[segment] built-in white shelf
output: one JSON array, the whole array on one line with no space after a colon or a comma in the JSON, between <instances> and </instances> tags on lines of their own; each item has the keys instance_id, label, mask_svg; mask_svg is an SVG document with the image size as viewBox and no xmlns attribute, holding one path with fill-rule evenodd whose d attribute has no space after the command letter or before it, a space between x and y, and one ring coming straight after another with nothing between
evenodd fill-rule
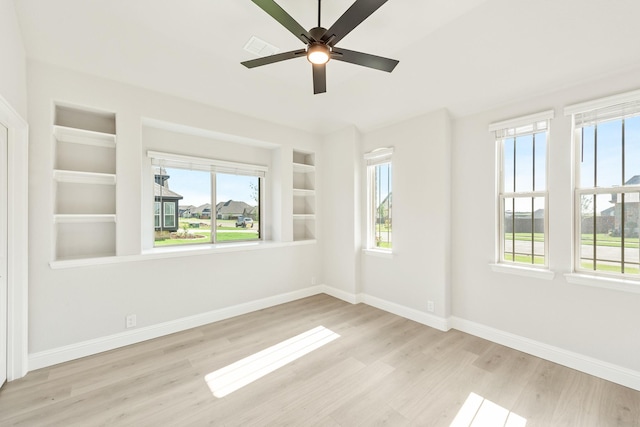
<instances>
[{"instance_id":1,"label":"built-in white shelf","mask_svg":"<svg viewBox=\"0 0 640 427\"><path fill-rule=\"evenodd\" d=\"M54 185L53 228L53 260L86 259L116 256L116 117L115 113L61 104L54 106L54 122L52 127L54 150L54 162L52 170L52 180Z\"/></svg>"},{"instance_id":2,"label":"built-in white shelf","mask_svg":"<svg viewBox=\"0 0 640 427\"><path fill-rule=\"evenodd\" d=\"M307 173L314 172L315 170L315 166L313 165L304 164L300 163L293 163L293 171L299 173Z\"/></svg>"},{"instance_id":3,"label":"built-in white shelf","mask_svg":"<svg viewBox=\"0 0 640 427\"><path fill-rule=\"evenodd\" d=\"M88 130L56 125L54 128L54 135L59 142L63 142L87 145L109 148L115 148L116 144L116 135Z\"/></svg>"},{"instance_id":4,"label":"built-in white shelf","mask_svg":"<svg viewBox=\"0 0 640 427\"><path fill-rule=\"evenodd\" d=\"M293 150L292 166L293 172L293 187L292 191L293 199L292 213L293 225L293 241L300 241L315 240L316 218L316 178L316 158L315 153L309 152L302 150Z\"/></svg>"},{"instance_id":5,"label":"built-in white shelf","mask_svg":"<svg viewBox=\"0 0 640 427\"><path fill-rule=\"evenodd\" d=\"M55 224L69 224L76 223L74 224L104 223L116 223L116 214L57 214L53 216Z\"/></svg>"},{"instance_id":6,"label":"built-in white shelf","mask_svg":"<svg viewBox=\"0 0 640 427\"><path fill-rule=\"evenodd\" d=\"M315 219L315 214L293 214L293 219L296 220L310 220Z\"/></svg>"},{"instance_id":7,"label":"built-in white shelf","mask_svg":"<svg viewBox=\"0 0 640 427\"><path fill-rule=\"evenodd\" d=\"M58 182L85 184L112 185L116 185L116 175L103 173L89 172L75 171L61 170L55 169L53 173L54 180Z\"/></svg>"},{"instance_id":8,"label":"built-in white shelf","mask_svg":"<svg viewBox=\"0 0 640 427\"><path fill-rule=\"evenodd\" d=\"M293 191L293 196L300 197L306 197L315 196L315 190L303 189L294 188Z\"/></svg>"}]
</instances>

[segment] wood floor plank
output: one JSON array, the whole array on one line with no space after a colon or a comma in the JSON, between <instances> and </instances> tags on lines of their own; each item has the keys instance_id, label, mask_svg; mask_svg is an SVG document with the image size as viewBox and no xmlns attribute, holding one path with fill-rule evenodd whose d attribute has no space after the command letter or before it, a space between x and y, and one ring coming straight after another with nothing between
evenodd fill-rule
<instances>
[{"instance_id":1,"label":"wood floor plank","mask_svg":"<svg viewBox=\"0 0 640 427\"><path fill-rule=\"evenodd\" d=\"M515 414L526 419L527 426L640 426L640 392L617 385L455 330L442 332L363 304L352 305L325 295L317 295L134 345L31 372L24 378L7 384L0 391L0 426L206 426L261 426L265 425L344 426L448 426L471 396L474 402L483 402L476 416L486 407L500 408L503 414ZM340 337L222 398L215 397L205 381L207 374L312 329L323 325Z\"/></svg>"}]
</instances>

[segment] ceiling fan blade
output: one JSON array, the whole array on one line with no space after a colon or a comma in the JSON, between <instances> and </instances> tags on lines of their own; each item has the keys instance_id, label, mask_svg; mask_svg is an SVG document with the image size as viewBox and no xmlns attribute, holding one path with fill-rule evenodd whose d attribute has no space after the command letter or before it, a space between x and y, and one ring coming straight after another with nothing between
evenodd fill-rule
<instances>
[{"instance_id":1,"label":"ceiling fan blade","mask_svg":"<svg viewBox=\"0 0 640 427\"><path fill-rule=\"evenodd\" d=\"M313 78L314 94L325 93L326 91L326 64L313 64Z\"/></svg>"},{"instance_id":2,"label":"ceiling fan blade","mask_svg":"<svg viewBox=\"0 0 640 427\"><path fill-rule=\"evenodd\" d=\"M310 41L311 37L307 31L273 0L251 0L257 5L282 25L298 38L306 45Z\"/></svg>"},{"instance_id":3,"label":"ceiling fan blade","mask_svg":"<svg viewBox=\"0 0 640 427\"><path fill-rule=\"evenodd\" d=\"M326 32L322 38L323 42L327 43L331 46L333 46L337 43L386 2L388 0L357 0L352 5Z\"/></svg>"},{"instance_id":4,"label":"ceiling fan blade","mask_svg":"<svg viewBox=\"0 0 640 427\"><path fill-rule=\"evenodd\" d=\"M391 72L400 61L383 57L340 48L341 49L334 48L332 52L331 59L346 62L371 68L383 71Z\"/></svg>"},{"instance_id":5,"label":"ceiling fan blade","mask_svg":"<svg viewBox=\"0 0 640 427\"><path fill-rule=\"evenodd\" d=\"M246 61L240 63L248 68L252 68L260 66L274 63L299 57L303 57L307 50L303 49L298 49L300 50L290 51Z\"/></svg>"}]
</instances>

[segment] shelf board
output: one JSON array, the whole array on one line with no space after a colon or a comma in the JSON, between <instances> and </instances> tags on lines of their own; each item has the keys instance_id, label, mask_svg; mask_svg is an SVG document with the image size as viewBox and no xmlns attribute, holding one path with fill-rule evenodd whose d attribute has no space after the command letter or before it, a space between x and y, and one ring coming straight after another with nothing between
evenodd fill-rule
<instances>
[{"instance_id":1,"label":"shelf board","mask_svg":"<svg viewBox=\"0 0 640 427\"><path fill-rule=\"evenodd\" d=\"M308 196L315 196L315 190L309 189L300 189L294 188L293 191L293 196L305 197Z\"/></svg>"},{"instance_id":2,"label":"shelf board","mask_svg":"<svg viewBox=\"0 0 640 427\"><path fill-rule=\"evenodd\" d=\"M298 163L293 163L293 170L294 172L303 173L307 173L314 172L315 170L315 166L311 165L304 164Z\"/></svg>"},{"instance_id":3,"label":"shelf board","mask_svg":"<svg viewBox=\"0 0 640 427\"><path fill-rule=\"evenodd\" d=\"M69 223L116 223L116 214L57 214L53 216L54 223L58 224Z\"/></svg>"},{"instance_id":4,"label":"shelf board","mask_svg":"<svg viewBox=\"0 0 640 427\"><path fill-rule=\"evenodd\" d=\"M115 148L116 144L116 135L105 133L56 125L54 128L54 135L58 141L79 144L110 148Z\"/></svg>"},{"instance_id":5,"label":"shelf board","mask_svg":"<svg viewBox=\"0 0 640 427\"><path fill-rule=\"evenodd\" d=\"M116 185L116 174L110 174L89 172L62 170L57 169L53 171L53 177L55 181L69 183L91 184L106 185Z\"/></svg>"},{"instance_id":6,"label":"shelf board","mask_svg":"<svg viewBox=\"0 0 640 427\"><path fill-rule=\"evenodd\" d=\"M314 214L293 214L293 219L296 220L311 220L315 219L316 215Z\"/></svg>"}]
</instances>

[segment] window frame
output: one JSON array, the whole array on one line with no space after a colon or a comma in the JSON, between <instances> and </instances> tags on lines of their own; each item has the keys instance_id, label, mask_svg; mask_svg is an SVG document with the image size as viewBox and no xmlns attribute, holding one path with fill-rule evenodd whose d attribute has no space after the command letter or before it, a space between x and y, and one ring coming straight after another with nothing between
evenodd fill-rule
<instances>
[{"instance_id":1,"label":"window frame","mask_svg":"<svg viewBox=\"0 0 640 427\"><path fill-rule=\"evenodd\" d=\"M640 282L640 274L632 275L624 273L624 255L621 259L621 272L615 272L591 269L582 267L581 247L582 243L582 211L581 196L586 195L596 195L605 194L609 195L626 194L640 192L640 185L624 185L624 176L621 185L600 186L595 181L591 187L581 187L581 162L583 151L582 143L584 126L595 125L593 138L597 138L597 125L603 123L622 120L640 116L640 90L620 94L567 106L564 111L565 116L571 116L572 149L574 173L572 175L573 198L572 207L573 211L572 242L572 271L574 275L580 275L593 278L610 279L632 283ZM624 140L624 127L622 127L621 144ZM621 158L624 165L624 152ZM597 168L597 162L593 168Z\"/></svg>"},{"instance_id":2,"label":"window frame","mask_svg":"<svg viewBox=\"0 0 640 427\"><path fill-rule=\"evenodd\" d=\"M205 242L164 246L156 246L153 239L151 243L151 248L174 248L224 244L255 242L264 241L265 214L264 201L264 192L268 171L268 166L228 161L170 153L160 152L150 150L146 152L151 164L152 183L155 183L155 167L160 167L209 173L210 181L211 227L210 240ZM216 205L217 179L217 174L239 175L252 176L258 178L258 216L260 220L257 239L241 240L217 240L215 223L217 219ZM161 207L160 216L164 228L164 203L174 204L174 208L179 212L178 202L156 201L152 191L152 201L154 205L154 219L152 239L158 227L155 226L155 204L159 202Z\"/></svg>"},{"instance_id":3,"label":"window frame","mask_svg":"<svg viewBox=\"0 0 640 427\"><path fill-rule=\"evenodd\" d=\"M391 243L391 248L380 247L376 245L375 230L376 218L376 214L378 207L374 206L376 198L374 194L375 184L376 168L384 164L389 164L391 173L390 176L391 190L387 196L393 193L393 181L394 169L392 156L394 151L394 147L378 148L364 155L366 170L366 192L367 196L366 213L366 233L365 250L374 251L391 254L395 245L392 238Z\"/></svg>"},{"instance_id":4,"label":"window frame","mask_svg":"<svg viewBox=\"0 0 640 427\"><path fill-rule=\"evenodd\" d=\"M170 225L167 225L167 217L170 216L170 217L174 222L175 220L176 212L175 208L176 206L176 202L172 201L162 201L162 217L163 227L166 228L172 228L176 227L176 224L174 223ZM171 207L170 211L172 210L174 211L167 214L167 207L169 206Z\"/></svg>"},{"instance_id":5,"label":"window frame","mask_svg":"<svg viewBox=\"0 0 640 427\"><path fill-rule=\"evenodd\" d=\"M500 266L520 268L528 268L540 270L549 270L549 168L551 132L551 122L555 115L554 110L547 110L541 112L489 124L489 131L495 133L496 167L496 234L495 253L496 264ZM531 251L532 263L505 259L505 214L505 200L511 198L544 198L544 264L535 264L535 249ZM513 137L515 145L515 139L521 136L532 135L534 139L532 142L535 146L535 134L546 132L545 153L545 190L519 191L514 186L514 191L506 192L504 186L504 180L505 140ZM531 218L533 226L535 223L535 211L532 206ZM535 174L535 168L531 171ZM544 127L540 124L544 122Z\"/></svg>"},{"instance_id":6,"label":"window frame","mask_svg":"<svg viewBox=\"0 0 640 427\"><path fill-rule=\"evenodd\" d=\"M162 213L162 202L158 201L156 201L154 196L154 202L153 200L154 206L153 212L154 214L154 229L158 229L162 227L161 223Z\"/></svg>"}]
</instances>

